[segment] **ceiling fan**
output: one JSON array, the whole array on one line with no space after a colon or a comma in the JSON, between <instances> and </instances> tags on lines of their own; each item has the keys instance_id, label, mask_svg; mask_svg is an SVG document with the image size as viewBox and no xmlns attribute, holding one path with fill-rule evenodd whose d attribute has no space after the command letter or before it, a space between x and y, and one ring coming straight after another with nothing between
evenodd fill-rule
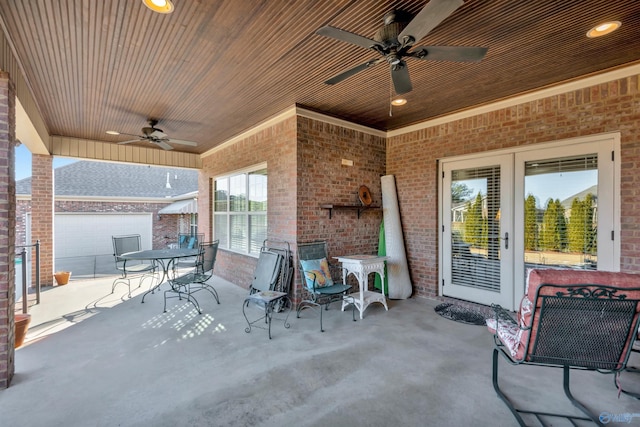
<instances>
[{"instance_id":1,"label":"ceiling fan","mask_svg":"<svg viewBox=\"0 0 640 427\"><path fill-rule=\"evenodd\" d=\"M135 136L137 139L119 142L120 145L143 141L147 141L157 145L165 150L171 150L174 148L168 143L191 146L197 146L196 142L171 138L160 129L155 127L158 123L158 120L149 118L148 121L149 127L142 127L142 135L137 135L114 131L108 131L105 133L112 135L124 135Z\"/></svg>"},{"instance_id":2,"label":"ceiling fan","mask_svg":"<svg viewBox=\"0 0 640 427\"><path fill-rule=\"evenodd\" d=\"M412 91L412 86L405 58L414 58L420 60L451 61L462 62L476 62L482 60L489 48L483 47L432 46L419 46L412 50L414 44L424 37L463 4L463 0L430 0L425 6L413 19L402 11L393 10L384 16L384 24L371 39L330 26L326 26L317 30L316 34L336 39L376 51L383 58L375 58L337 75L324 82L330 85L338 83L368 68L385 61L390 65L392 81L397 94L403 94Z\"/></svg>"}]
</instances>

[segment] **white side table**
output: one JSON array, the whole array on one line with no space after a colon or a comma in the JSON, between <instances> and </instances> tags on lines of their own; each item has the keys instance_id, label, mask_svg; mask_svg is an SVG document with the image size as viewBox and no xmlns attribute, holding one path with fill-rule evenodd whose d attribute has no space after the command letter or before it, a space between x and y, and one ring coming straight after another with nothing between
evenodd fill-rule
<instances>
[{"instance_id":1,"label":"white side table","mask_svg":"<svg viewBox=\"0 0 640 427\"><path fill-rule=\"evenodd\" d=\"M351 297L360 314L360 319L362 319L364 310L371 304L377 302L382 303L388 312L388 307L384 293L373 292L368 289L368 275L371 273L378 273L384 283L385 274L384 272L385 262L388 258L387 256L367 255L352 255L350 256L334 257L342 264L343 270L343 280L345 284L349 274L353 274L357 278L359 285L359 292L350 294L350 298L343 301L342 306L342 310L351 303Z\"/></svg>"}]
</instances>

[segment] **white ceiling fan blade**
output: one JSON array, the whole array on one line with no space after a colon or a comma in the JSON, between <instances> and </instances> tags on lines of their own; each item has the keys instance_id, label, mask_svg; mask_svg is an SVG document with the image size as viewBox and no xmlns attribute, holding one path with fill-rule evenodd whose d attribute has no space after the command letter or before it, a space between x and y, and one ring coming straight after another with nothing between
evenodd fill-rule
<instances>
[{"instance_id":1,"label":"white ceiling fan blade","mask_svg":"<svg viewBox=\"0 0 640 427\"><path fill-rule=\"evenodd\" d=\"M145 141L142 139L133 139L135 140L130 140L116 143L119 145L127 144L136 142L140 142Z\"/></svg>"},{"instance_id":2,"label":"white ceiling fan blade","mask_svg":"<svg viewBox=\"0 0 640 427\"><path fill-rule=\"evenodd\" d=\"M170 138L168 141L171 143L175 144L191 146L195 146L199 145L197 143L192 141L182 140Z\"/></svg>"},{"instance_id":3,"label":"white ceiling fan blade","mask_svg":"<svg viewBox=\"0 0 640 427\"><path fill-rule=\"evenodd\" d=\"M163 141L152 141L154 142L163 149L166 150L173 150L173 147L165 142Z\"/></svg>"}]
</instances>

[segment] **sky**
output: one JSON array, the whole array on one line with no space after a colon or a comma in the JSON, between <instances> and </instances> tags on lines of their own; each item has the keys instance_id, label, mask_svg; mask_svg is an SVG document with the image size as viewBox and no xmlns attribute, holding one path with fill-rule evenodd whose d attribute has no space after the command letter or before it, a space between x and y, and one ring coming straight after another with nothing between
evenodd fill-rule
<instances>
[{"instance_id":1,"label":"sky","mask_svg":"<svg viewBox=\"0 0 640 427\"><path fill-rule=\"evenodd\" d=\"M525 178L525 197L530 193L535 196L538 207L544 208L549 198L558 199L562 201L594 185L597 185L597 170L588 170L586 171L578 171L529 176Z\"/></svg>"},{"instance_id":2,"label":"sky","mask_svg":"<svg viewBox=\"0 0 640 427\"><path fill-rule=\"evenodd\" d=\"M20 180L31 176L32 171L31 170L32 163L31 162L31 153L23 143L15 149L15 156L16 166L15 170L16 180ZM53 167L55 168L69 164L77 161L76 159L58 158L54 156Z\"/></svg>"}]
</instances>

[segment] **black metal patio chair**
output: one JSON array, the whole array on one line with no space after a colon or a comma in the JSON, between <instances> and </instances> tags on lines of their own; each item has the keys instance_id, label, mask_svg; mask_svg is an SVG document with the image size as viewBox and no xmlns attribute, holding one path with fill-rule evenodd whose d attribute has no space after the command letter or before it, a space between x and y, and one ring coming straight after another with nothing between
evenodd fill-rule
<instances>
[{"instance_id":1,"label":"black metal patio chair","mask_svg":"<svg viewBox=\"0 0 640 427\"><path fill-rule=\"evenodd\" d=\"M153 281L157 279L156 273L158 268L154 262L149 262L129 260L121 258L121 254L142 251L141 236L137 234L133 235L126 235L112 236L113 254L117 270L122 274L112 282L112 295L117 285L121 283L126 284L128 288L128 296L131 297L131 280L138 280L138 287L141 287L144 280L148 279L151 281L150 290L153 285Z\"/></svg>"},{"instance_id":2,"label":"black metal patio chair","mask_svg":"<svg viewBox=\"0 0 640 427\"><path fill-rule=\"evenodd\" d=\"M193 304L200 315L202 313L200 306L193 294L206 289L215 299L218 304L220 304L219 296L212 284L207 282L213 275L213 271L215 264L219 242L217 239L215 242L203 243L200 246L200 252L194 268L191 272L173 277L168 280L170 288L164 292L164 312L166 312L167 299L173 298L186 299Z\"/></svg>"}]
</instances>

